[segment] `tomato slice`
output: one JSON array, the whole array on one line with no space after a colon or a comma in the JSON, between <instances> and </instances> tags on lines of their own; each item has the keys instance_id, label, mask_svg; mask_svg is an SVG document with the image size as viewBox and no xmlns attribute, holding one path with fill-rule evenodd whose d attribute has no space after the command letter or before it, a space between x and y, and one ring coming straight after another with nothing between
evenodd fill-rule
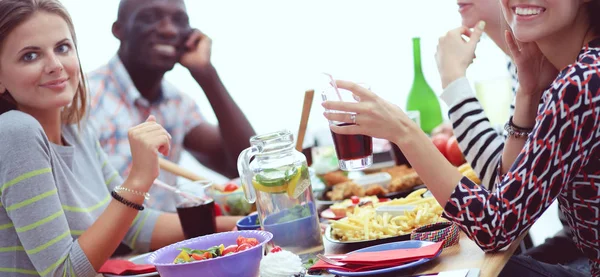
<instances>
[{"instance_id":1,"label":"tomato slice","mask_svg":"<svg viewBox=\"0 0 600 277\"><path fill-rule=\"evenodd\" d=\"M206 258L199 254L197 254L195 253L191 255L191 259L192 257L194 260L198 260L197 261L206 259Z\"/></svg>"},{"instance_id":2,"label":"tomato slice","mask_svg":"<svg viewBox=\"0 0 600 277\"><path fill-rule=\"evenodd\" d=\"M246 243L247 239L245 237L239 236L238 237L236 241L237 245L239 246L245 243Z\"/></svg>"},{"instance_id":3,"label":"tomato slice","mask_svg":"<svg viewBox=\"0 0 600 277\"><path fill-rule=\"evenodd\" d=\"M222 255L224 256L230 253L236 253L237 251L238 245L230 245L228 246L223 250Z\"/></svg>"},{"instance_id":4,"label":"tomato slice","mask_svg":"<svg viewBox=\"0 0 600 277\"><path fill-rule=\"evenodd\" d=\"M237 252L239 252L247 249L252 248L252 245L251 245L247 243L244 243L239 246L238 247L236 251Z\"/></svg>"},{"instance_id":5,"label":"tomato slice","mask_svg":"<svg viewBox=\"0 0 600 277\"><path fill-rule=\"evenodd\" d=\"M234 183L230 183L226 184L224 188L224 192L231 192L236 191L239 187Z\"/></svg>"},{"instance_id":6,"label":"tomato slice","mask_svg":"<svg viewBox=\"0 0 600 277\"><path fill-rule=\"evenodd\" d=\"M248 238L246 241L246 243L250 244L251 246L255 246L259 244L259 241L255 238Z\"/></svg>"}]
</instances>

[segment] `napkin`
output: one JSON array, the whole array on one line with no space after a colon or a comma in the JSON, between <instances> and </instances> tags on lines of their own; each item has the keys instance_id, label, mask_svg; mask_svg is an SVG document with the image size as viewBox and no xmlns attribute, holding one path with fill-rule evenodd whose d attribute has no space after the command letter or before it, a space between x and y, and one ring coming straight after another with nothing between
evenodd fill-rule
<instances>
[{"instance_id":1,"label":"napkin","mask_svg":"<svg viewBox=\"0 0 600 277\"><path fill-rule=\"evenodd\" d=\"M98 273L102 274L125 275L131 275L149 273L156 272L155 266L151 265L141 265L135 264L129 261L125 260L112 259L105 262L98 272Z\"/></svg>"},{"instance_id":2,"label":"napkin","mask_svg":"<svg viewBox=\"0 0 600 277\"><path fill-rule=\"evenodd\" d=\"M365 265L386 263L404 263L424 258L433 258L440 250L442 248L443 242L438 242L430 245L418 248L389 250L373 252L357 252L348 254L344 259L338 261L351 264L360 264Z\"/></svg>"},{"instance_id":3,"label":"napkin","mask_svg":"<svg viewBox=\"0 0 600 277\"><path fill-rule=\"evenodd\" d=\"M348 254L346 258L338 260L341 262L348 263L344 266L334 266L319 259L309 270L325 270L332 269L351 272L358 272L393 267L425 258L433 258L441 250L443 242L439 242L425 247L409 249L401 249L371 252L357 252Z\"/></svg>"},{"instance_id":4,"label":"napkin","mask_svg":"<svg viewBox=\"0 0 600 277\"><path fill-rule=\"evenodd\" d=\"M342 271L353 272L357 272L373 270L392 267L399 266L405 263L386 263L366 265L348 264L344 266L340 267L341 266L336 266L326 263L319 259L310 269L310 271L317 270L327 270L332 269Z\"/></svg>"}]
</instances>

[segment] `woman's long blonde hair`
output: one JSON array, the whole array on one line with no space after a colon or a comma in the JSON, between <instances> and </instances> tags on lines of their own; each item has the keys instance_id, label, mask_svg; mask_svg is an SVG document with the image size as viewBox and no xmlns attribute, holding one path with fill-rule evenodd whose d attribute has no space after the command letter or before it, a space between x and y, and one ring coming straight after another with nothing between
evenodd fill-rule
<instances>
[{"instance_id":1,"label":"woman's long blonde hair","mask_svg":"<svg viewBox=\"0 0 600 277\"><path fill-rule=\"evenodd\" d=\"M57 15L61 17L66 21L73 39L76 52L77 50L77 42L73 23L69 14L60 1L56 0L0 0L0 52L1 52L6 38L14 29L27 20L37 12L44 12ZM87 91L84 73L80 66L80 78L78 88L71 104L63 109L62 114L63 123L68 124L77 124L84 118L87 108ZM0 114L17 108L17 104L8 90L5 93L0 95ZM78 63L80 57L77 53Z\"/></svg>"}]
</instances>

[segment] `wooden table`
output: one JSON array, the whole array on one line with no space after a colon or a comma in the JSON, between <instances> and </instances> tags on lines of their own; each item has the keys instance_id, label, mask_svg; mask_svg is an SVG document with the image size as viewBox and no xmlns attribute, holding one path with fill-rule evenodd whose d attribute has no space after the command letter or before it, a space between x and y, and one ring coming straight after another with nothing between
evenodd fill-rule
<instances>
[{"instance_id":1,"label":"wooden table","mask_svg":"<svg viewBox=\"0 0 600 277\"><path fill-rule=\"evenodd\" d=\"M459 243L460 244L444 249L440 257L429 263L422 266L416 273L431 273L451 270L471 268L480 268L480 277L493 277L498 276L501 271L519 245L521 238L511 244L509 247L502 251L494 253L485 253L471 240L462 232Z\"/></svg>"},{"instance_id":2,"label":"wooden table","mask_svg":"<svg viewBox=\"0 0 600 277\"><path fill-rule=\"evenodd\" d=\"M519 243L526 234L524 234L503 251L492 253L485 253L471 240L463 233L461 232L459 243L451 247L444 249L441 255L434 260L421 266L412 272L405 272L405 274L419 274L434 273L442 271L446 271L463 269L476 268L480 269L480 277L493 277L498 276L502 269L519 245ZM324 238L323 240L326 254L344 254L354 249L341 248ZM136 255L131 255L123 258L130 258ZM332 275L323 275L327 277ZM102 277L102 275L97 276Z\"/></svg>"},{"instance_id":3,"label":"wooden table","mask_svg":"<svg viewBox=\"0 0 600 277\"><path fill-rule=\"evenodd\" d=\"M493 277L498 276L502 269L519 245L520 240L525 236L523 235L508 247L502 251L494 253L486 253L479 248L476 243L471 240L462 232L461 233L459 244L450 247L443 250L442 254L437 258L432 261L421 266L414 271L404 274L423 274L462 269L476 268L480 268L480 277ZM339 247L324 239L325 251L328 254L343 254L349 251Z\"/></svg>"}]
</instances>

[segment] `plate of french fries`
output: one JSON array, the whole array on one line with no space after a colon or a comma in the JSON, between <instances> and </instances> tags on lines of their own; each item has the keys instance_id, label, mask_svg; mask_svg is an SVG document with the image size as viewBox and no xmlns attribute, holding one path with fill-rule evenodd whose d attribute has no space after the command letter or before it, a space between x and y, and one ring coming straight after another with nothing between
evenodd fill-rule
<instances>
[{"instance_id":1,"label":"plate of french fries","mask_svg":"<svg viewBox=\"0 0 600 277\"><path fill-rule=\"evenodd\" d=\"M406 240L410 239L410 233L415 229L421 226L446 220L441 217L443 209L432 196L422 197L428 189L420 189L411 193L405 198L394 199L389 201L376 203L375 205L362 207L356 206L353 211L349 212L346 217L336 221L332 221L325 232L325 238L334 243L360 243L372 241L383 241L388 242L393 241ZM386 212L396 207L403 212L399 213ZM390 206L383 209L377 209L377 207Z\"/></svg>"}]
</instances>

